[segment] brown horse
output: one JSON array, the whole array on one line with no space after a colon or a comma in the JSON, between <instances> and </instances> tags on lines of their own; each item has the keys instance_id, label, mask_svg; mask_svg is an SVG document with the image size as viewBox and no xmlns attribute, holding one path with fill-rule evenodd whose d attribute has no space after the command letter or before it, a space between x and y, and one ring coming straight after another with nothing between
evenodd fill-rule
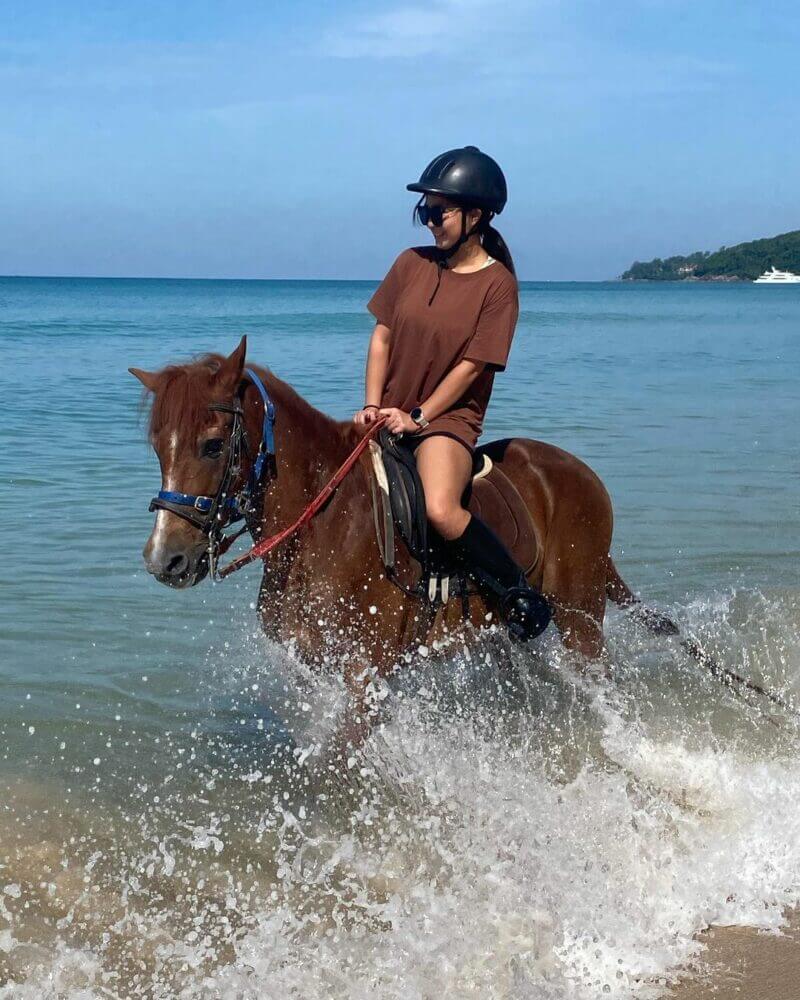
<instances>
[{"instance_id":1,"label":"brown horse","mask_svg":"<svg viewBox=\"0 0 800 1000\"><path fill-rule=\"evenodd\" d=\"M363 457L311 525L265 560L258 605L265 632L279 641L293 638L306 660L332 662L346 649L349 669L371 667L383 675L390 673L404 651L466 629L461 601L435 607L409 596L386 578L374 535L368 461ZM492 451L493 460L515 485L532 515L541 548L528 580L548 598L564 646L594 659L603 649L603 623L606 598L625 605L636 602L608 556L612 533L612 510L608 493L595 473L572 454L537 441L515 437ZM213 355L151 373L130 369L152 395L149 437L161 463L162 489L213 498L223 475L234 420L240 419L245 441L260 441L265 407L257 387L244 374L246 342L245 337L229 358ZM350 423L337 422L319 412L267 369L254 368L267 388L277 412L275 476L257 496L247 525L255 539L271 535L292 522L355 447L363 432ZM154 528L143 551L146 568L161 582L174 587L193 586L208 573L207 539L198 524L171 509L158 509ZM476 594L469 598L469 621L477 628L498 611L493 597ZM248 477L253 459L253 447L243 449L228 492L234 493ZM413 568L408 557L399 569L413 582Z\"/></svg>"}]
</instances>

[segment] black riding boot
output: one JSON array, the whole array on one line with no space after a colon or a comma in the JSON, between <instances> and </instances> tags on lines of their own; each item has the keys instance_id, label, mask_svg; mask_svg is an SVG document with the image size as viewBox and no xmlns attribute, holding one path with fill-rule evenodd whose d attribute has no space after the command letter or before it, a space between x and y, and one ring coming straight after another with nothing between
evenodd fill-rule
<instances>
[{"instance_id":1,"label":"black riding boot","mask_svg":"<svg viewBox=\"0 0 800 1000\"><path fill-rule=\"evenodd\" d=\"M451 543L464 563L467 572L498 595L511 634L520 639L531 639L543 632L551 620L551 610L545 598L528 584L521 567L517 565L499 538L481 519L473 515L462 535Z\"/></svg>"}]
</instances>

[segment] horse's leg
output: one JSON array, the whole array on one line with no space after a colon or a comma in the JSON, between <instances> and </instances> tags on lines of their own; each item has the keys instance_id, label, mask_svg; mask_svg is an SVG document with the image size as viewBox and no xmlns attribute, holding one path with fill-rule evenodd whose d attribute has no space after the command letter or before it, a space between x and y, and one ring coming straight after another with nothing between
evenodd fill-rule
<instances>
[{"instance_id":1,"label":"horse's leg","mask_svg":"<svg viewBox=\"0 0 800 1000\"><path fill-rule=\"evenodd\" d=\"M363 747L376 725L386 718L383 703L379 696L380 687L398 668L402 651L406 649L417 649L421 643L428 641L437 615L432 606L422 607L406 598L398 589L384 591L375 615L368 610L358 619L361 636L371 626L374 630L360 647L359 651L344 663L342 675L348 694L347 704L326 758L334 768L341 768L352 755Z\"/></svg>"},{"instance_id":2,"label":"horse's leg","mask_svg":"<svg viewBox=\"0 0 800 1000\"><path fill-rule=\"evenodd\" d=\"M280 557L265 561L259 591L257 606L258 613L264 633L269 638L277 641L280 637L280 632L283 619L284 592L290 569L290 564L284 552Z\"/></svg>"},{"instance_id":3,"label":"horse's leg","mask_svg":"<svg viewBox=\"0 0 800 1000\"><path fill-rule=\"evenodd\" d=\"M349 696L348 702L338 736L338 742L350 752L360 750L369 736L378 714L378 704L374 696L372 681L373 672L362 663L353 662L346 667L344 673L344 680Z\"/></svg>"},{"instance_id":4,"label":"horse's leg","mask_svg":"<svg viewBox=\"0 0 800 1000\"><path fill-rule=\"evenodd\" d=\"M379 719L381 705L374 682L379 677L385 676L385 671L369 667L360 661L353 661L344 668L343 677L348 694L346 705L324 757L324 763L327 770L341 772L348 770L350 759L363 748Z\"/></svg>"},{"instance_id":5,"label":"horse's leg","mask_svg":"<svg viewBox=\"0 0 800 1000\"><path fill-rule=\"evenodd\" d=\"M550 601L553 609L553 618L566 648L579 653L590 659L598 659L603 651L603 624L606 600L606 551L598 555L577 545L560 555L548 553L547 561L544 568L543 591Z\"/></svg>"},{"instance_id":6,"label":"horse's leg","mask_svg":"<svg viewBox=\"0 0 800 1000\"><path fill-rule=\"evenodd\" d=\"M279 636L280 624L280 604L276 597L274 587L268 573L266 571L262 577L258 595L257 608L263 632L270 639L277 640Z\"/></svg>"},{"instance_id":7,"label":"horse's leg","mask_svg":"<svg viewBox=\"0 0 800 1000\"><path fill-rule=\"evenodd\" d=\"M568 650L577 652L588 659L598 659L602 655L604 644L602 625L598 621L596 615L578 608L573 608L555 605L553 613L553 618L558 628L564 645Z\"/></svg>"}]
</instances>

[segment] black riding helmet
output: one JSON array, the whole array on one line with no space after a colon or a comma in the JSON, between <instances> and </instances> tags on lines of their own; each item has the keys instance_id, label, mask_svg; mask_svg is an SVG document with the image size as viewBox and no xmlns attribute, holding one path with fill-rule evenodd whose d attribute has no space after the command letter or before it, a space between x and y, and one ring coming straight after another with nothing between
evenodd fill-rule
<instances>
[{"instance_id":1,"label":"black riding helmet","mask_svg":"<svg viewBox=\"0 0 800 1000\"><path fill-rule=\"evenodd\" d=\"M424 170L418 182L407 185L407 190L422 194L418 209L427 194L437 194L449 198L457 205L462 206L462 225L460 238L446 250L438 252L438 278L428 304L432 305L440 286L442 271L449 266L450 260L471 235L489 223L493 215L501 213L507 201L507 186L502 170L494 160L474 146L466 146L448 151L437 156ZM484 209L484 218L468 231L465 210L468 206Z\"/></svg>"},{"instance_id":2,"label":"black riding helmet","mask_svg":"<svg viewBox=\"0 0 800 1000\"><path fill-rule=\"evenodd\" d=\"M472 145L445 152L436 157L424 170L418 182L407 185L407 190L424 194L438 194L452 199L457 203L462 202L489 210L495 214L501 213L507 201L507 185L502 171L496 161Z\"/></svg>"}]
</instances>

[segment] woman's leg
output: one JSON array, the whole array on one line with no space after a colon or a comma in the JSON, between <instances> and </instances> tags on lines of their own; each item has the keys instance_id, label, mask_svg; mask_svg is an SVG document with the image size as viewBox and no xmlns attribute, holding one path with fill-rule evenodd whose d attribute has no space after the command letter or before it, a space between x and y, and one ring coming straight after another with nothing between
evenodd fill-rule
<instances>
[{"instance_id":1,"label":"woman's leg","mask_svg":"<svg viewBox=\"0 0 800 1000\"><path fill-rule=\"evenodd\" d=\"M422 440L416 450L417 468L424 488L428 519L441 536L447 540L452 540L462 535L470 519L470 514L461 506L461 499L471 476L472 456L466 447L454 439L443 435L433 435Z\"/></svg>"},{"instance_id":2,"label":"woman's leg","mask_svg":"<svg viewBox=\"0 0 800 1000\"><path fill-rule=\"evenodd\" d=\"M503 544L490 528L463 508L461 500L472 471L472 456L466 448L454 439L441 435L434 435L423 440L416 450L417 466L425 491L428 519L441 536L452 543L456 552L466 565L468 572L490 588L500 598L510 629L518 638L525 639L538 635L550 621L550 610L546 600L529 586L522 571Z\"/></svg>"}]
</instances>

